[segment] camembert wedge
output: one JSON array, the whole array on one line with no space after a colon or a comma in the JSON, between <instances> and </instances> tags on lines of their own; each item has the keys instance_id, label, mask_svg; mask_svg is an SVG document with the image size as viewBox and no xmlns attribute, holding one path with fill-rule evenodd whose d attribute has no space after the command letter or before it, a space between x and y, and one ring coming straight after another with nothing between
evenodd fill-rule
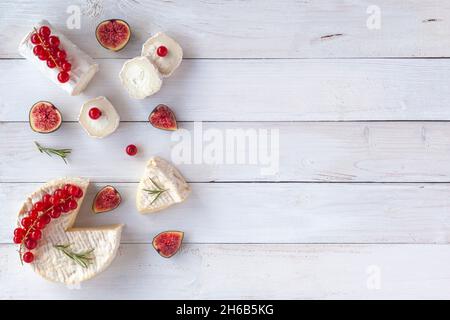
<instances>
[{"instance_id":1,"label":"camembert wedge","mask_svg":"<svg viewBox=\"0 0 450 320\"><path fill-rule=\"evenodd\" d=\"M138 211L142 213L150 213L159 211L171 206L174 204L182 202L187 198L191 190L188 184L178 170L172 165L166 161L158 157L153 157L148 162L143 176L140 181L137 192L136 203Z\"/></svg>"}]
</instances>

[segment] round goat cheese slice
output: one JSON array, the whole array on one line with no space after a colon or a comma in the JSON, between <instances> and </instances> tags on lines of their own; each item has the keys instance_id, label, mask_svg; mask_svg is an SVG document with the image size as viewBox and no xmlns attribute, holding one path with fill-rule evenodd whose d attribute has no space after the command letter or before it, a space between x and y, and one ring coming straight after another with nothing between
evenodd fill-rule
<instances>
[{"instance_id":1,"label":"round goat cheese slice","mask_svg":"<svg viewBox=\"0 0 450 320\"><path fill-rule=\"evenodd\" d=\"M93 137L98 138L102 138L107 136L114 132L118 127L120 122L120 118L117 112L114 107L108 99L104 95L96 98L89 100L82 105L79 116L79 122L88 134ZM89 111L94 107L99 109L101 112L101 116L97 119L92 119L89 115Z\"/></svg>"},{"instance_id":2,"label":"round goat cheese slice","mask_svg":"<svg viewBox=\"0 0 450 320\"><path fill-rule=\"evenodd\" d=\"M120 72L119 76L122 84L128 92L131 97L137 99L143 99L158 92L162 85L162 78L156 66L146 57L137 57L125 62Z\"/></svg>"}]
</instances>

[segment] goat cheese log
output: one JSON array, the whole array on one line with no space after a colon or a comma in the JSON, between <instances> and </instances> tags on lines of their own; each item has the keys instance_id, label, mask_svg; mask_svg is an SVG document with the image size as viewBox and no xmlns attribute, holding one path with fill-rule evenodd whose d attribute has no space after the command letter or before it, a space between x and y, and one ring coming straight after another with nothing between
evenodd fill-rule
<instances>
[{"instance_id":1,"label":"goat cheese log","mask_svg":"<svg viewBox=\"0 0 450 320\"><path fill-rule=\"evenodd\" d=\"M90 279L107 268L115 257L120 243L122 225L115 225L87 228L72 228L88 187L89 181L83 178L62 178L46 183L26 199L19 212L19 226L21 221L24 229L24 218L29 217L34 208L37 212L37 203L43 204L45 197L58 197L59 192L69 186L74 186L75 191L80 193L76 196L69 196L74 191L68 188L69 192L63 191L66 195L61 197L68 197L72 203L68 211L60 211L58 217L53 214L53 209L48 209L52 212L42 214L37 219L38 223L32 227L40 233L41 237L33 244L34 248L30 248L30 243L25 242L25 246L21 246L21 250L29 250L36 257L30 264L35 272L45 279L66 284L75 284ZM78 254L89 252L84 262L70 257L71 253ZM48 220L43 227L39 225L39 218L43 220L42 215L47 215ZM56 248L59 246L67 246L67 251ZM48 219L48 215L52 215L52 219ZM73 204L74 199L78 205ZM65 202L61 198L61 203Z\"/></svg>"},{"instance_id":2,"label":"goat cheese log","mask_svg":"<svg viewBox=\"0 0 450 320\"><path fill-rule=\"evenodd\" d=\"M140 181L137 192L136 203L138 211L142 213L148 213L160 211L177 203L183 202L187 198L191 191L189 186L179 171L172 165L166 161L158 157L153 157L148 162L143 176Z\"/></svg>"},{"instance_id":3,"label":"goat cheese log","mask_svg":"<svg viewBox=\"0 0 450 320\"><path fill-rule=\"evenodd\" d=\"M35 31L33 28L21 41L18 49L20 54L29 61L37 68L48 78L58 86L67 92L71 95L79 95L86 87L95 74L99 69L98 64L84 52L59 31L52 26L47 20L43 20L34 27L38 30L42 26L48 26L50 29L52 34L58 37L60 41L60 48L67 53L67 60L72 66L69 73L70 77L68 81L62 84L58 79L59 68L57 67L52 68L48 67L46 61L42 61L34 54L33 50L35 45L31 42L31 38Z\"/></svg>"}]
</instances>

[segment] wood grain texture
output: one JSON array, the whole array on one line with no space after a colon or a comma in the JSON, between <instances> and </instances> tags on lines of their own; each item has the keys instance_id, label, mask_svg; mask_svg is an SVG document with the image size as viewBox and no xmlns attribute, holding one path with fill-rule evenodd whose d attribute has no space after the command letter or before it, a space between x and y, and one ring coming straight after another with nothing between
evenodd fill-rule
<instances>
[{"instance_id":1,"label":"wood grain texture","mask_svg":"<svg viewBox=\"0 0 450 320\"><path fill-rule=\"evenodd\" d=\"M449 298L450 275L448 266L450 262L449 245L186 245L179 254L171 259L163 259L147 244L135 245L121 245L116 259L108 269L97 277L82 284L80 288L67 288L61 285L47 282L32 272L28 265L21 268L14 245L0 245L0 282L0 299L6 299L143 299L284 299L337 299L384 299L401 298L418 299Z\"/></svg>"},{"instance_id":2,"label":"wood grain texture","mask_svg":"<svg viewBox=\"0 0 450 320\"><path fill-rule=\"evenodd\" d=\"M115 106L123 121L146 121L152 109L159 103L169 104L173 109L180 121L286 121L357 120L450 120L450 107L450 60L402 59L332 60L185 60L173 76L165 80L162 90L148 99L136 100L130 98L118 79L120 69L125 60L98 60L100 70L83 95L70 97L38 72L32 65L23 60L0 60L0 121L27 121L29 108L38 100L50 101L60 108L66 121L76 121L82 104L90 98L104 94Z\"/></svg>"},{"instance_id":3,"label":"wood grain texture","mask_svg":"<svg viewBox=\"0 0 450 320\"><path fill-rule=\"evenodd\" d=\"M119 208L111 212L94 215L91 210L91 205L96 192L106 184L96 183L90 187L75 225L83 227L99 226L120 223L126 223L122 237L122 243L151 243L152 237L164 230L182 230L186 232L185 241L191 243L448 243L450 239L450 184L301 184L209 183L191 184L192 193L188 200L159 213L142 215L137 212L135 202L137 184L133 183L124 184L120 183L114 185L122 195L123 201ZM16 213L25 196L38 188L40 184L30 183L1 183L0 188L0 203L4 204L0 210L0 243L12 243L12 234L16 221Z\"/></svg>"},{"instance_id":4,"label":"wood grain texture","mask_svg":"<svg viewBox=\"0 0 450 320\"><path fill-rule=\"evenodd\" d=\"M375 2L367 0L336 0L304 1L287 0L273 1L269 0L229 1L165 1L161 0L149 1L115 0L68 1L50 0L43 2L21 1L20 5L11 0L0 2L0 39L1 43L0 58L18 57L17 44L30 27L39 19L46 18L89 54L95 57L132 57L139 55L142 44L150 35L162 30L176 38L184 49L185 56L191 58L243 58L366 57L441 57L450 55L450 6L448 2L436 0L427 1L415 0L400 1L380 0ZM95 27L101 20L121 17L130 23L134 35L125 49L118 53L109 52L98 44L95 38ZM77 5L82 15L80 29L68 29L65 24L70 15L66 12L70 5ZM367 24L370 14L366 12L371 5L377 5L381 15L380 29L368 29Z\"/></svg>"},{"instance_id":5,"label":"wood grain texture","mask_svg":"<svg viewBox=\"0 0 450 320\"><path fill-rule=\"evenodd\" d=\"M193 123L182 123L181 127L191 136L192 151L189 164L179 164L178 166L189 182L224 181L302 181L325 182L450 182L450 155L448 151L450 143L450 128L446 122L345 123L340 122L322 123L271 123L267 122L255 123L214 122L202 124L202 132L214 129L224 137L215 141L223 141L223 164L210 162L205 157L198 165L193 161L198 145L204 145L204 155L210 143L197 143L194 136L201 136L200 130L193 131ZM151 156L158 155L169 160L174 159L171 154L177 155L180 145L172 133L156 129L147 123L123 123L115 133L103 140L89 138L78 123L64 123L58 131L48 136L32 132L27 123L0 123L0 182L43 182L59 176L81 174L96 181L127 182L138 182L143 172L144 165ZM269 135L275 139L277 130L279 134L279 144L269 151L266 147L248 143L236 144L232 162L225 162L226 156L233 156L232 147L227 147L227 141L234 141L226 137L228 131L240 129L244 132L265 133L260 135L259 141L268 141ZM60 148L74 148L67 166L61 159L51 158L38 152L32 141L37 141L45 146ZM124 150L129 143L135 143L140 150L136 157L129 157ZM243 156L244 164L237 164L237 149ZM264 172L270 167L277 169L277 151L279 155L278 172ZM250 153L256 156L256 164L250 164ZM267 162L260 154L272 156Z\"/></svg>"}]
</instances>

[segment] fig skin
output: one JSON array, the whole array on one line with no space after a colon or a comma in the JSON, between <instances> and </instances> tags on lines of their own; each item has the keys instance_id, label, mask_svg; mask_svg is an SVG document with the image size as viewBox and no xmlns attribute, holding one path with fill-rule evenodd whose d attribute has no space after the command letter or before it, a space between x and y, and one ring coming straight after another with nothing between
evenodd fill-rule
<instances>
[{"instance_id":1,"label":"fig skin","mask_svg":"<svg viewBox=\"0 0 450 320\"><path fill-rule=\"evenodd\" d=\"M56 131L61 127L63 120L62 114L61 113L57 107L52 103L48 101L41 100L33 104L29 111L29 124L31 129L35 132L42 134L48 134ZM53 107L55 112L58 114L59 118L59 122L55 128L50 131L44 131L40 130L33 125L33 118L32 113L34 108L40 104L45 104L49 106L49 107Z\"/></svg>"},{"instance_id":2,"label":"fig skin","mask_svg":"<svg viewBox=\"0 0 450 320\"><path fill-rule=\"evenodd\" d=\"M152 126L158 129L169 131L176 131L178 128L177 121L174 112L168 106L163 104L158 104L153 110L149 116L148 119ZM165 127L158 124L153 118L154 116L158 116L159 111L160 112L169 112L168 116L170 117L170 121L174 123L169 127Z\"/></svg>"},{"instance_id":3,"label":"fig skin","mask_svg":"<svg viewBox=\"0 0 450 320\"><path fill-rule=\"evenodd\" d=\"M171 258L172 257L179 252L180 249L184 238L184 232L180 231L171 230L167 231L164 231L160 233L153 238L152 244L154 248L158 253L161 257L167 258ZM158 247L157 242L158 238L167 234L174 234L179 237L179 245L177 249L172 253L168 255L166 255L161 252L162 250Z\"/></svg>"},{"instance_id":4,"label":"fig skin","mask_svg":"<svg viewBox=\"0 0 450 320\"><path fill-rule=\"evenodd\" d=\"M117 52L121 50L126 47L131 38L131 29L129 24L125 21L121 19L108 19L101 22L97 25L95 33L96 37L97 40L100 45L106 49L110 50L114 52ZM125 39L123 39L123 43L117 47L109 46L103 43L101 36L99 33L99 29L105 25L114 22L118 22L126 27L128 31L128 37Z\"/></svg>"},{"instance_id":5,"label":"fig skin","mask_svg":"<svg viewBox=\"0 0 450 320\"><path fill-rule=\"evenodd\" d=\"M110 185L107 185L99 190L94 198L92 205L92 211L96 214L103 213L111 211L115 209L121 204L122 200L122 198L120 194L117 190L117 189ZM96 203L98 198L101 194L101 193L107 191L105 190L112 189L115 194L118 200L117 205L116 203L113 207L105 209L100 209L96 207Z\"/></svg>"}]
</instances>

